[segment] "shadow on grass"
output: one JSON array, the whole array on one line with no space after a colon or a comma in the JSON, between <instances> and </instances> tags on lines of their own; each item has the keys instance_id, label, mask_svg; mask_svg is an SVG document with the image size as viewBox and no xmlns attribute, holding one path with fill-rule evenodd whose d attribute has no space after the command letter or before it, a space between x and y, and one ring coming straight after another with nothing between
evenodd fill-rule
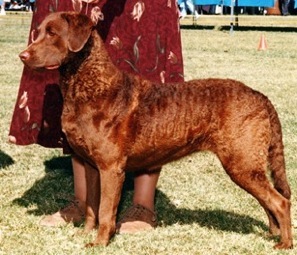
<instances>
[{"instance_id":1,"label":"shadow on grass","mask_svg":"<svg viewBox=\"0 0 297 255\"><path fill-rule=\"evenodd\" d=\"M28 213L38 216L45 214L51 214L55 212L66 205L70 198L73 193L73 180L71 159L68 155L64 157L55 157L51 159L44 162L45 168L45 176L41 179L37 180L31 188L24 193L21 197L14 200L13 203L24 207L31 207L35 209L28 209Z\"/></svg>"},{"instance_id":2,"label":"shadow on grass","mask_svg":"<svg viewBox=\"0 0 297 255\"><path fill-rule=\"evenodd\" d=\"M0 150L0 169L4 168L13 164L14 164L14 162L13 158L8 155L4 152Z\"/></svg>"},{"instance_id":3,"label":"shadow on grass","mask_svg":"<svg viewBox=\"0 0 297 255\"><path fill-rule=\"evenodd\" d=\"M158 219L164 226L171 225L178 223L181 225L186 225L196 223L203 227L219 230L246 234L253 233L256 226L257 227L263 229L264 231L268 231L267 225L263 222L255 219L243 213L239 214L231 212L221 209L201 209L193 210L182 208L178 208L169 201L167 197L163 192L157 191L156 209L158 213Z\"/></svg>"},{"instance_id":4,"label":"shadow on grass","mask_svg":"<svg viewBox=\"0 0 297 255\"><path fill-rule=\"evenodd\" d=\"M70 157L58 157L45 162L45 170L46 174L44 178L37 180L33 186L24 193L22 197L14 200L13 203L27 208L31 206L35 209L29 209L28 213L38 216L53 213L68 203L68 199L73 193L73 183L71 161ZM177 223L182 224L188 224L197 223L201 226L213 229L248 234L254 232L254 227L256 226L264 230L268 229L266 225L262 222L252 218L244 214L237 214L223 210L208 210L204 209L192 210L181 208L177 208L162 191L157 190L156 199L156 209L158 213L158 219L161 224L165 226ZM133 190L133 174L127 174L123 190L122 197L119 207L119 213L123 212L126 208L130 206L132 202Z\"/></svg>"}]
</instances>

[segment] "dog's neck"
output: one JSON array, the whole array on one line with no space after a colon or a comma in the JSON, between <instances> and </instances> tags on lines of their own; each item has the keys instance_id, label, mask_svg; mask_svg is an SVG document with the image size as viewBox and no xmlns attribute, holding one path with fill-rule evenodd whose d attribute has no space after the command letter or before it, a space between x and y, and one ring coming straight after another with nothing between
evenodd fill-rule
<instances>
[{"instance_id":1,"label":"dog's neck","mask_svg":"<svg viewBox=\"0 0 297 255\"><path fill-rule=\"evenodd\" d=\"M112 62L102 40L96 31L93 31L89 39L81 51L77 52L78 53L71 52L67 61L59 68L61 89L64 99L67 93L71 93L72 96L79 95L81 99L90 100L90 96L94 97L112 90L112 88L115 84L119 84L118 80L124 75ZM87 95L83 95L82 91L93 91ZM88 87L87 89L81 89L81 86ZM93 76L95 72L96 76ZM88 80L83 80L87 78Z\"/></svg>"}]
</instances>

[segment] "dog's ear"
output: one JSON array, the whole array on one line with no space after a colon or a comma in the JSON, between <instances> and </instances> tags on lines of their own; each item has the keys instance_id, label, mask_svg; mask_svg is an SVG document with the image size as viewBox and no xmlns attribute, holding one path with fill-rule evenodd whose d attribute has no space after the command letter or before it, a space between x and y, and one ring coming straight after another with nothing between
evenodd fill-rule
<instances>
[{"instance_id":1,"label":"dog's ear","mask_svg":"<svg viewBox=\"0 0 297 255\"><path fill-rule=\"evenodd\" d=\"M90 18L85 15L73 12L66 12L61 14L62 18L64 18L67 22L69 27L68 32L68 46L69 50L73 52L77 52L81 50L84 46L88 40L91 34L93 26L93 24Z\"/></svg>"}]
</instances>

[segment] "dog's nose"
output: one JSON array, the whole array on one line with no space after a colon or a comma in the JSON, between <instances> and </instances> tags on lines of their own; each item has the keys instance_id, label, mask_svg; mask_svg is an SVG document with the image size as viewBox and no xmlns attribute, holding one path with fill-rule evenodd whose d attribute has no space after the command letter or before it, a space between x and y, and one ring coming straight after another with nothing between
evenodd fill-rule
<instances>
[{"instance_id":1,"label":"dog's nose","mask_svg":"<svg viewBox=\"0 0 297 255\"><path fill-rule=\"evenodd\" d=\"M24 51L20 53L19 56L22 61L24 61L28 60L30 56L29 52L25 51Z\"/></svg>"}]
</instances>

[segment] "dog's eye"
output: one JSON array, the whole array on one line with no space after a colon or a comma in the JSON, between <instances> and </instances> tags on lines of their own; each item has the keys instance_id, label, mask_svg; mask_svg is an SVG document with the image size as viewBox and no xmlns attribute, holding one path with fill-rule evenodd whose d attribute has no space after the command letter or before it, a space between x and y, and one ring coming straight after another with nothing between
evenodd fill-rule
<instances>
[{"instance_id":1,"label":"dog's eye","mask_svg":"<svg viewBox=\"0 0 297 255\"><path fill-rule=\"evenodd\" d=\"M51 28L47 28L46 31L49 36L55 36L56 34Z\"/></svg>"}]
</instances>

